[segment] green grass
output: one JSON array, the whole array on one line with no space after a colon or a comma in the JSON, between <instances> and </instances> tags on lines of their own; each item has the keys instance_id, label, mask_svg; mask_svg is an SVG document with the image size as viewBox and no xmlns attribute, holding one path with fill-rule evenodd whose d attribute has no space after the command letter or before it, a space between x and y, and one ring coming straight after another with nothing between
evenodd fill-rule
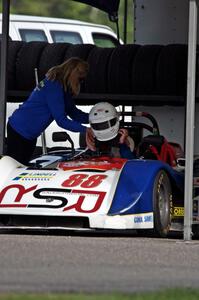
<instances>
[{"instance_id":1,"label":"green grass","mask_svg":"<svg viewBox=\"0 0 199 300\"><path fill-rule=\"evenodd\" d=\"M11 293L7 294L0 294L0 300L158 300L195 300L199 300L199 289L193 289L174 289L157 292L147 292L143 293L123 294L116 293L108 294L87 294L83 293L55 294L52 293L48 294L34 294L30 293L12 294Z\"/></svg>"}]
</instances>

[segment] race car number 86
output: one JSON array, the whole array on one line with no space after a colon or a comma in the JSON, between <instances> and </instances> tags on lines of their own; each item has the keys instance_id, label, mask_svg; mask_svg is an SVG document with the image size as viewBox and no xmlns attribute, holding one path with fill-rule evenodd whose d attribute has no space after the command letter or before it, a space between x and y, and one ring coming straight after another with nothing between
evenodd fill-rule
<instances>
[{"instance_id":1,"label":"race car number 86","mask_svg":"<svg viewBox=\"0 0 199 300\"><path fill-rule=\"evenodd\" d=\"M101 184L101 182L108 176L104 175L100 174L101 175L91 175L91 176L84 174L75 174L73 175L72 175L62 183L62 186L67 187L74 187L79 185L83 188L91 188L96 187Z\"/></svg>"}]
</instances>

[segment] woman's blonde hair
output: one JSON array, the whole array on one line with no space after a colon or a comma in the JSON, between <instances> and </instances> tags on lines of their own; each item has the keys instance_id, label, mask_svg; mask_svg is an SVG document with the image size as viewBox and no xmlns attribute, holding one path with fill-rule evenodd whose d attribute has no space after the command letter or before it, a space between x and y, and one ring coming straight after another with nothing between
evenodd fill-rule
<instances>
[{"instance_id":1,"label":"woman's blonde hair","mask_svg":"<svg viewBox=\"0 0 199 300\"><path fill-rule=\"evenodd\" d=\"M76 95L78 94L80 86L79 80L83 79L86 77L88 70L89 66L87 62L77 57L72 57L61 64L53 67L47 72L46 77L50 80L54 81L55 80L59 81L63 86L65 91L69 88L70 88L73 94Z\"/></svg>"}]
</instances>

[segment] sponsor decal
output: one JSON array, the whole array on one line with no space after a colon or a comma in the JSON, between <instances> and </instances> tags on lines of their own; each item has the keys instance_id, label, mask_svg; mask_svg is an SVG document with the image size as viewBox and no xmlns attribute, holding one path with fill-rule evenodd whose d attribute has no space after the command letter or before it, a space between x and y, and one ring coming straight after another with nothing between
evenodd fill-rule
<instances>
[{"instance_id":1,"label":"sponsor decal","mask_svg":"<svg viewBox=\"0 0 199 300\"><path fill-rule=\"evenodd\" d=\"M100 209L101 206L106 195L106 192L100 191L92 191L75 189L55 188L45 188L37 189L37 185L35 185L26 189L25 187L19 184L14 184L6 187L1 191L0 196L0 208L36 208L62 209L63 212L73 210L80 213L93 213ZM44 203L33 204L35 203L26 204L22 202L30 192L33 192L34 199L39 199ZM68 205L69 200L67 199L72 195L76 196L74 200L72 205L70 204ZM9 204L5 200L7 194L12 194L12 199L9 198Z\"/></svg>"},{"instance_id":2,"label":"sponsor decal","mask_svg":"<svg viewBox=\"0 0 199 300\"><path fill-rule=\"evenodd\" d=\"M173 216L176 217L183 217L184 215L184 207L173 207Z\"/></svg>"},{"instance_id":3,"label":"sponsor decal","mask_svg":"<svg viewBox=\"0 0 199 300\"><path fill-rule=\"evenodd\" d=\"M69 162L63 162L59 163L58 167L63 170L65 171L72 170L89 169L102 170L108 171L109 170L121 170L127 159L110 157L99 157L95 158L86 160L80 160Z\"/></svg>"},{"instance_id":4,"label":"sponsor decal","mask_svg":"<svg viewBox=\"0 0 199 300\"><path fill-rule=\"evenodd\" d=\"M42 87L43 88L45 86L44 81L43 79L42 81L40 81L37 85L34 90L36 91L40 91Z\"/></svg>"},{"instance_id":5,"label":"sponsor decal","mask_svg":"<svg viewBox=\"0 0 199 300\"><path fill-rule=\"evenodd\" d=\"M56 195L60 193L62 194L71 192L72 191L68 189L50 188L41 188L43 189L39 189L34 192L33 195L35 198L44 200L47 203L51 203L55 200L59 200L60 202L60 204L28 204L28 206L26 207L33 208L52 208L50 209L57 208L61 208L66 206L68 202L67 198L58 195ZM43 195L41 194L43 193L45 194L46 191L47 195Z\"/></svg>"},{"instance_id":6,"label":"sponsor decal","mask_svg":"<svg viewBox=\"0 0 199 300\"><path fill-rule=\"evenodd\" d=\"M134 223L144 223L153 222L153 217L150 213L150 215L137 215L133 217Z\"/></svg>"},{"instance_id":7,"label":"sponsor decal","mask_svg":"<svg viewBox=\"0 0 199 300\"><path fill-rule=\"evenodd\" d=\"M31 180L37 181L35 180L42 181L48 181L56 175L56 172L52 173L48 172L44 172L40 173L32 172L34 173L22 173L20 174L16 177L11 180L18 181L20 180L25 181L33 181Z\"/></svg>"},{"instance_id":8,"label":"sponsor decal","mask_svg":"<svg viewBox=\"0 0 199 300\"><path fill-rule=\"evenodd\" d=\"M19 184L14 184L12 185L7 186L1 191L0 196L0 207L27 207L27 204L23 204L19 203L24 195L36 189L37 185L33 186L29 188L25 189L25 187ZM2 203L4 199L6 196L6 194L12 191L12 193L14 189L14 194L15 198L12 200L12 203Z\"/></svg>"},{"instance_id":9,"label":"sponsor decal","mask_svg":"<svg viewBox=\"0 0 199 300\"><path fill-rule=\"evenodd\" d=\"M63 209L63 211L67 211L73 209L81 213L93 213L99 210L105 197L106 193L107 192L96 191L92 191L76 190L72 190L72 193L79 195L77 194L81 194L80 195L76 203L72 205L68 206ZM88 198L88 196L94 196L94 201L93 199L94 205L88 209L85 207L84 209L84 203Z\"/></svg>"},{"instance_id":10,"label":"sponsor decal","mask_svg":"<svg viewBox=\"0 0 199 300\"><path fill-rule=\"evenodd\" d=\"M89 214L94 213L103 209L108 209L111 203L119 176L119 172L111 172L106 175L101 173L79 173L72 172L66 173L62 172L61 176L56 176L56 180L52 180L49 187L47 181L44 185L38 178L50 178L56 175L57 171L46 171L38 172L30 170L31 172L26 171L20 174L12 180L12 183L0 190L0 209L9 208L21 210L25 213L24 209L28 209L29 212L34 209L38 211L41 209L53 210L64 215L69 214L73 214L76 212ZM32 181L22 181L29 178Z\"/></svg>"},{"instance_id":11,"label":"sponsor decal","mask_svg":"<svg viewBox=\"0 0 199 300\"><path fill-rule=\"evenodd\" d=\"M143 221L143 220L142 216L137 216L135 217L134 218L134 223L142 223Z\"/></svg>"}]
</instances>

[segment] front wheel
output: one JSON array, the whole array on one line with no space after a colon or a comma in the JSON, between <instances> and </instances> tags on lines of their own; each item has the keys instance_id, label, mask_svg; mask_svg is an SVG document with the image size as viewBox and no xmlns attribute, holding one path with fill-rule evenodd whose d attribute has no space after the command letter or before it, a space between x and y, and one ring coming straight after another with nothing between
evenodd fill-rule
<instances>
[{"instance_id":1,"label":"front wheel","mask_svg":"<svg viewBox=\"0 0 199 300\"><path fill-rule=\"evenodd\" d=\"M162 237L166 237L169 231L171 223L171 219L170 208L172 204L172 193L171 184L169 178L167 174L164 170L160 170L157 174L154 182L153 191L153 201L154 223L154 231L155 235Z\"/></svg>"}]
</instances>

